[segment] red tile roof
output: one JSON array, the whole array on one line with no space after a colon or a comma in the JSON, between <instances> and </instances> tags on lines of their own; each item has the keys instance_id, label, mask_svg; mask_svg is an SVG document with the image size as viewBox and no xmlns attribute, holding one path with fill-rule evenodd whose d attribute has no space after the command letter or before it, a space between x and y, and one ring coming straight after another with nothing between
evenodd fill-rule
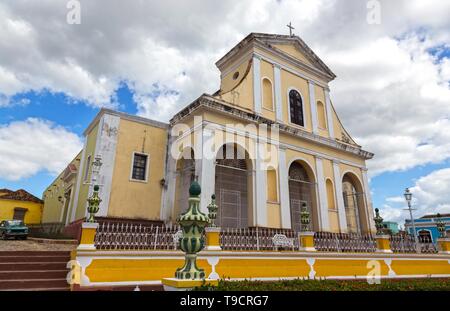
<instances>
[{"instance_id":1,"label":"red tile roof","mask_svg":"<svg viewBox=\"0 0 450 311\"><path fill-rule=\"evenodd\" d=\"M0 200L10 200L27 201L39 203L43 203L43 201L26 191L22 189L20 189L16 191L12 191L8 189L1 189L0 192L3 190L6 190L7 193L3 195L0 195Z\"/></svg>"}]
</instances>

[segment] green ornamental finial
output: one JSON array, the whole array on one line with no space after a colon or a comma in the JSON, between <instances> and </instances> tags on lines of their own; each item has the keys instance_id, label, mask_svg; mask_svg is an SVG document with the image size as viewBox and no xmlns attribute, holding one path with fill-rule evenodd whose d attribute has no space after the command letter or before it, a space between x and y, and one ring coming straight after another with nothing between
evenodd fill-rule
<instances>
[{"instance_id":1,"label":"green ornamental finial","mask_svg":"<svg viewBox=\"0 0 450 311\"><path fill-rule=\"evenodd\" d=\"M203 249L205 244L205 240L204 233L206 225L210 222L209 217L200 211L200 200L199 196L201 192L201 188L197 181L193 181L189 189L189 207L187 211L179 216L177 220L182 229L183 235L180 241L180 246L182 251L185 252L185 263L183 267L177 269L175 273L176 278L185 280L189 279L193 280L206 278L204 270L199 268L196 263L197 253Z\"/></svg>"},{"instance_id":2,"label":"green ornamental finial","mask_svg":"<svg viewBox=\"0 0 450 311\"><path fill-rule=\"evenodd\" d=\"M88 210L89 215L86 221L91 223L95 222L94 216L99 210L99 205L102 201L98 195L99 187L98 185L95 185L93 189L94 190L92 196L87 199L88 203L87 212Z\"/></svg>"},{"instance_id":3,"label":"green ornamental finial","mask_svg":"<svg viewBox=\"0 0 450 311\"><path fill-rule=\"evenodd\" d=\"M198 197L199 196L201 192L201 188L198 182L197 181L193 181L190 186L189 191L190 196Z\"/></svg>"},{"instance_id":4,"label":"green ornamental finial","mask_svg":"<svg viewBox=\"0 0 450 311\"><path fill-rule=\"evenodd\" d=\"M218 207L215 202L216 197L215 194L212 194L211 197L211 202L207 207L209 212L208 215L210 219L210 227L216 227L215 222L216 217L217 219L217 213Z\"/></svg>"},{"instance_id":5,"label":"green ornamental finial","mask_svg":"<svg viewBox=\"0 0 450 311\"><path fill-rule=\"evenodd\" d=\"M303 201L300 214L301 222L301 231L305 232L310 230L310 214L307 208L307 204L304 202Z\"/></svg>"},{"instance_id":6,"label":"green ornamental finial","mask_svg":"<svg viewBox=\"0 0 450 311\"><path fill-rule=\"evenodd\" d=\"M382 221L383 223L383 219L379 214L379 209L377 208L375 208L375 212L376 216L374 218L375 226L377 231L377 235L382 235L383 233L383 226Z\"/></svg>"}]
</instances>

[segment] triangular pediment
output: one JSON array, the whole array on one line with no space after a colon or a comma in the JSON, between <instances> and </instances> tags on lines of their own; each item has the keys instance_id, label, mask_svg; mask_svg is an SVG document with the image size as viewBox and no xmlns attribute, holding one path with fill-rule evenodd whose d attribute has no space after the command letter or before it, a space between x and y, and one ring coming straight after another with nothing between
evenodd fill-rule
<instances>
[{"instance_id":1,"label":"triangular pediment","mask_svg":"<svg viewBox=\"0 0 450 311\"><path fill-rule=\"evenodd\" d=\"M283 35L261 34L253 34L255 38L259 41L263 43L269 48L279 53L282 53L288 56L293 58L298 61L312 67L328 76L333 80L336 76L331 70L309 47L300 37L296 36Z\"/></svg>"},{"instance_id":2,"label":"triangular pediment","mask_svg":"<svg viewBox=\"0 0 450 311\"><path fill-rule=\"evenodd\" d=\"M304 69L312 72L328 81L333 80L336 76L331 70L307 45L300 37L296 36L259 33L251 33L219 60L216 64L220 70L224 69L227 65L231 63L242 55L242 53L252 46L261 47L268 52L286 59L293 63L295 63Z\"/></svg>"}]
</instances>

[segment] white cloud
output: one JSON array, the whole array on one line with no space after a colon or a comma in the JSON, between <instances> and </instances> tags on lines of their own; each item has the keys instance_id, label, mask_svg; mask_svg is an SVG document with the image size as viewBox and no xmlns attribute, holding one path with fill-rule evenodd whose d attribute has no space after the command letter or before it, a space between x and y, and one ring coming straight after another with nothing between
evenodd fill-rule
<instances>
[{"instance_id":1,"label":"white cloud","mask_svg":"<svg viewBox=\"0 0 450 311\"><path fill-rule=\"evenodd\" d=\"M413 194L412 207L417 210L413 211L415 219L426 214L446 213L450 213L450 168L446 168L431 172L431 173L420 178L416 181L414 186L409 189ZM409 219L409 212L404 210L407 206L404 198L399 196L386 198L386 203L381 209L382 217L388 220L398 221L399 223L403 223L405 219Z\"/></svg>"},{"instance_id":2,"label":"white cloud","mask_svg":"<svg viewBox=\"0 0 450 311\"><path fill-rule=\"evenodd\" d=\"M219 88L219 73L213 63L250 32L289 33L285 26L290 20L296 28L294 32L302 37L332 69L339 76L331 84L332 100L346 128L364 148L375 153L375 158L368 163L372 176L388 171L404 170L420 165L442 161L450 156L450 92L449 88L450 62L448 58L440 59L429 53L430 48L450 47L449 1L429 0L381 1L381 25L368 25L366 1L355 0L342 2L334 0L310 1L306 0L192 1L144 1L135 2L116 0L82 1L82 25L70 25L66 23L67 3L55 0L43 0L36 2L15 0L0 3L0 106L10 104L8 98L20 92L47 89L53 92L63 92L77 100L83 100L94 106L118 106L114 94L122 81L133 91L140 115L167 121L171 115L203 93L212 93Z\"/></svg>"},{"instance_id":3,"label":"white cloud","mask_svg":"<svg viewBox=\"0 0 450 311\"><path fill-rule=\"evenodd\" d=\"M32 176L40 171L47 171L53 174L59 173L76 155L82 148L81 138L62 127L45 120L34 118L29 118L23 121L17 121L4 125L0 126L0 178L13 181Z\"/></svg>"}]
</instances>

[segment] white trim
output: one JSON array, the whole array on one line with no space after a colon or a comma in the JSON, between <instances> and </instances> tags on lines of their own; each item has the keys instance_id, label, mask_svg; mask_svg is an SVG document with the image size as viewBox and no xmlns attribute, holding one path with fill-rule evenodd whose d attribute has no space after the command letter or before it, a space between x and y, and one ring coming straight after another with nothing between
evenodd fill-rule
<instances>
[{"instance_id":1,"label":"white trim","mask_svg":"<svg viewBox=\"0 0 450 311\"><path fill-rule=\"evenodd\" d=\"M289 162L288 166L287 167L288 172L289 170L289 169L293 162L300 160L301 161L305 162L308 166L312 172L314 180L313 183L317 183L317 179L316 172L310 162L306 159L301 156L294 156Z\"/></svg>"},{"instance_id":2,"label":"white trim","mask_svg":"<svg viewBox=\"0 0 450 311\"><path fill-rule=\"evenodd\" d=\"M212 157L206 156L204 150L206 143L210 140L214 133L208 129L204 128L197 134L202 137L197 142L198 146L196 146L196 150L199 150L200 154L194 154L194 156L197 160L195 161L200 165L196 169L196 173L198 176L198 181L201 186L200 203L200 210L204 213L208 214L208 210L207 206L211 201L211 196L215 191L215 162L216 156ZM214 154L217 155L217 150ZM198 158L200 155L200 159Z\"/></svg>"},{"instance_id":3,"label":"white trim","mask_svg":"<svg viewBox=\"0 0 450 311\"><path fill-rule=\"evenodd\" d=\"M149 167L150 159L150 155L147 153L137 151L133 151L132 153L131 162L130 172L129 179L130 182L135 182L148 183ZM138 155L142 155L146 156L146 164L145 179L143 180L135 179L132 177L133 171L135 155L137 154Z\"/></svg>"},{"instance_id":4,"label":"white trim","mask_svg":"<svg viewBox=\"0 0 450 311\"><path fill-rule=\"evenodd\" d=\"M344 175L343 173L341 176L340 170L339 163L335 162L333 162L333 169L336 200L338 215L339 222L340 232L345 233L348 231L346 217L345 205L344 205L342 185L342 179Z\"/></svg>"},{"instance_id":5,"label":"white trim","mask_svg":"<svg viewBox=\"0 0 450 311\"><path fill-rule=\"evenodd\" d=\"M320 230L323 231L330 231L329 219L328 214L328 205L326 185L324 176L323 167L323 162L320 157L316 157L315 162L316 160L316 168L318 191L319 196L318 208L320 210L321 222L320 220L321 225Z\"/></svg>"},{"instance_id":6,"label":"white trim","mask_svg":"<svg viewBox=\"0 0 450 311\"><path fill-rule=\"evenodd\" d=\"M302 94L297 88L293 87L289 87L287 90L287 98L288 116L288 120L290 125L292 126L301 128L306 130L307 128L306 116L305 111L305 102ZM295 124L291 122L291 111L290 107L291 103L290 104L290 99L289 92L293 90L297 91L300 95L302 103L302 107L303 121L304 125L302 126L298 124Z\"/></svg>"},{"instance_id":7,"label":"white trim","mask_svg":"<svg viewBox=\"0 0 450 311\"><path fill-rule=\"evenodd\" d=\"M334 128L333 115L333 109L332 109L330 97L329 92L328 90L324 90L325 95L325 99L326 103L325 102L326 107L325 108L326 112L327 122L329 137L333 139L335 138Z\"/></svg>"},{"instance_id":8,"label":"white trim","mask_svg":"<svg viewBox=\"0 0 450 311\"><path fill-rule=\"evenodd\" d=\"M288 169L286 165L286 158L285 149L279 148L278 152L279 172L280 193L279 202L280 200L281 222L281 227L285 229L291 229L290 203L289 198Z\"/></svg>"},{"instance_id":9,"label":"white trim","mask_svg":"<svg viewBox=\"0 0 450 311\"><path fill-rule=\"evenodd\" d=\"M261 95L262 109L273 112L275 111L275 103L274 90L274 86L272 81L269 77L265 76L261 77ZM271 87L272 103L272 105L271 109L264 107L264 87L263 83L266 78L270 83Z\"/></svg>"},{"instance_id":10,"label":"white trim","mask_svg":"<svg viewBox=\"0 0 450 311\"><path fill-rule=\"evenodd\" d=\"M319 134L318 127L318 119L317 106L315 98L315 85L313 81L309 80L308 79L309 93L309 97L310 101L309 102L311 114L312 128L312 132L315 134Z\"/></svg>"},{"instance_id":11,"label":"white trim","mask_svg":"<svg viewBox=\"0 0 450 311\"><path fill-rule=\"evenodd\" d=\"M260 57L253 55L253 72L252 70L253 78L253 104L254 110L256 114L261 114L262 103L261 102L261 80L260 75L261 77L260 70Z\"/></svg>"},{"instance_id":12,"label":"white trim","mask_svg":"<svg viewBox=\"0 0 450 311\"><path fill-rule=\"evenodd\" d=\"M284 106L282 101L281 80L281 69L278 65L274 65L273 67L274 83L274 89L276 117L277 122L282 123L284 123L283 116L283 110Z\"/></svg>"},{"instance_id":13,"label":"white trim","mask_svg":"<svg viewBox=\"0 0 450 311\"><path fill-rule=\"evenodd\" d=\"M371 231L376 231L375 224L373 218L374 215L373 206L368 179L367 172L367 170L361 170L361 172L363 179L363 186L365 194L366 210L368 224Z\"/></svg>"}]
</instances>

